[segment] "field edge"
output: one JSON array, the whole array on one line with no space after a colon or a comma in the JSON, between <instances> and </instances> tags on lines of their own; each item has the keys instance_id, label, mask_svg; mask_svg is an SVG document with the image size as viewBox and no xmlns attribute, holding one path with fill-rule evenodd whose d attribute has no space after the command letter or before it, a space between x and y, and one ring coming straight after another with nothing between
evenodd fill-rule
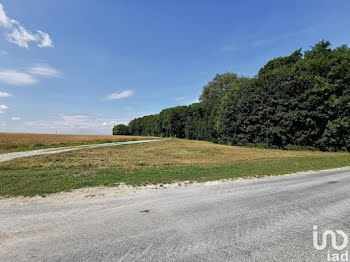
<instances>
[{"instance_id":1,"label":"field edge","mask_svg":"<svg viewBox=\"0 0 350 262\"><path fill-rule=\"evenodd\" d=\"M185 181L192 182L199 182L216 181L226 179L244 179L283 175L304 172L319 171L337 168L346 168L350 166L350 155L343 156L319 157L299 157L279 159L259 160L249 161L232 164L228 164L212 167L184 166L180 167L150 168L131 170L127 170L119 168L105 168L89 172L89 168L81 169L35 169L29 170L24 174L14 170L3 170L3 174L0 178L1 182L0 195L4 197L22 196L29 197L39 195L43 196L61 192L68 192L76 189L100 186L113 187L123 184L131 186L160 185L175 183L180 183Z\"/></svg>"}]
</instances>

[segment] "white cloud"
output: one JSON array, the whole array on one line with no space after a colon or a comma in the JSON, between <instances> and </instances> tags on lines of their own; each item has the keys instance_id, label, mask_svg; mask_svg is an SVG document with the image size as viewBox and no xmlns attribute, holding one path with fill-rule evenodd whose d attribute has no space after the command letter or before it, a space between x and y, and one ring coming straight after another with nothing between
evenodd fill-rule
<instances>
[{"instance_id":1,"label":"white cloud","mask_svg":"<svg viewBox=\"0 0 350 262\"><path fill-rule=\"evenodd\" d=\"M23 48L29 48L29 45L31 42L36 43L39 48L46 47L53 47L52 41L49 35L39 30L35 34L25 29L20 23L13 19L9 18L4 10L3 6L0 2L0 24L7 32L7 39L8 41L17 45Z\"/></svg>"},{"instance_id":2,"label":"white cloud","mask_svg":"<svg viewBox=\"0 0 350 262\"><path fill-rule=\"evenodd\" d=\"M38 77L54 78L58 78L62 76L62 73L49 65L45 64L39 64L33 66L26 71L28 72L9 69L7 69L0 71L0 82L6 83L7 84L20 86L23 85L30 85L35 84L39 81Z\"/></svg>"},{"instance_id":3,"label":"white cloud","mask_svg":"<svg viewBox=\"0 0 350 262\"><path fill-rule=\"evenodd\" d=\"M47 33L42 32L42 31L39 30L37 31L38 35L40 41L39 42L38 47L42 48L43 47L53 47L53 43L50 37Z\"/></svg>"},{"instance_id":4,"label":"white cloud","mask_svg":"<svg viewBox=\"0 0 350 262\"><path fill-rule=\"evenodd\" d=\"M17 117L12 117L11 120L17 121L22 119L18 117Z\"/></svg>"},{"instance_id":5,"label":"white cloud","mask_svg":"<svg viewBox=\"0 0 350 262\"><path fill-rule=\"evenodd\" d=\"M107 95L106 99L109 100L115 100L125 98L132 96L134 92L131 90L126 90L118 93L114 93Z\"/></svg>"},{"instance_id":6,"label":"white cloud","mask_svg":"<svg viewBox=\"0 0 350 262\"><path fill-rule=\"evenodd\" d=\"M194 98L196 99L193 99L187 102L186 105L190 105L195 103L199 103L200 102L199 98Z\"/></svg>"},{"instance_id":7,"label":"white cloud","mask_svg":"<svg viewBox=\"0 0 350 262\"><path fill-rule=\"evenodd\" d=\"M268 45L272 45L280 40L278 39L280 38L273 38L271 39L259 39L252 42L251 45L254 48L256 48Z\"/></svg>"},{"instance_id":8,"label":"white cloud","mask_svg":"<svg viewBox=\"0 0 350 262\"><path fill-rule=\"evenodd\" d=\"M60 72L54 68L49 65L43 64L41 65L37 65L30 68L29 73L34 74L32 75L37 75L45 77L52 77L56 78L61 76L61 72Z\"/></svg>"},{"instance_id":9,"label":"white cloud","mask_svg":"<svg viewBox=\"0 0 350 262\"><path fill-rule=\"evenodd\" d=\"M37 79L35 78L31 75L27 73L23 72L19 72L15 70L2 70L4 71L0 71L0 81L11 85L29 85L37 83Z\"/></svg>"},{"instance_id":10,"label":"white cloud","mask_svg":"<svg viewBox=\"0 0 350 262\"><path fill-rule=\"evenodd\" d=\"M0 25L7 28L11 27L12 24L16 22L15 21L8 18L5 12L1 3L0 4Z\"/></svg>"},{"instance_id":11,"label":"white cloud","mask_svg":"<svg viewBox=\"0 0 350 262\"><path fill-rule=\"evenodd\" d=\"M8 97L12 96L12 95L6 92L0 92L0 97Z\"/></svg>"},{"instance_id":12,"label":"white cloud","mask_svg":"<svg viewBox=\"0 0 350 262\"><path fill-rule=\"evenodd\" d=\"M68 115L60 114L56 120L48 121L28 121L24 123L25 128L28 132L51 133L56 133L56 129L59 133L84 134L111 134L113 126L120 124L127 124L132 119L126 119L106 118L94 116L84 115Z\"/></svg>"},{"instance_id":13,"label":"white cloud","mask_svg":"<svg viewBox=\"0 0 350 262\"><path fill-rule=\"evenodd\" d=\"M30 42L34 42L37 40L36 37L36 36L29 32L21 26L19 26L19 25L12 29L12 32L8 33L7 38L8 41L17 45L24 48L28 48Z\"/></svg>"},{"instance_id":14,"label":"white cloud","mask_svg":"<svg viewBox=\"0 0 350 262\"><path fill-rule=\"evenodd\" d=\"M9 108L5 105L0 105L0 110L5 110Z\"/></svg>"},{"instance_id":15,"label":"white cloud","mask_svg":"<svg viewBox=\"0 0 350 262\"><path fill-rule=\"evenodd\" d=\"M175 98L176 101L180 101L185 99L185 97L179 97Z\"/></svg>"}]
</instances>

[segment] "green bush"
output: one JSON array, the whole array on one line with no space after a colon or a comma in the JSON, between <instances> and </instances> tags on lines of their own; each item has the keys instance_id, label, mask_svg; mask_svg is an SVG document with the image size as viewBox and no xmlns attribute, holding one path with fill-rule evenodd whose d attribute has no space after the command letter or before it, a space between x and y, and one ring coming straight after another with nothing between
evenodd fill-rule
<instances>
[{"instance_id":1,"label":"green bush","mask_svg":"<svg viewBox=\"0 0 350 262\"><path fill-rule=\"evenodd\" d=\"M113 128L113 135L129 135L131 134L129 130L129 127L125 125L121 124L118 125Z\"/></svg>"}]
</instances>

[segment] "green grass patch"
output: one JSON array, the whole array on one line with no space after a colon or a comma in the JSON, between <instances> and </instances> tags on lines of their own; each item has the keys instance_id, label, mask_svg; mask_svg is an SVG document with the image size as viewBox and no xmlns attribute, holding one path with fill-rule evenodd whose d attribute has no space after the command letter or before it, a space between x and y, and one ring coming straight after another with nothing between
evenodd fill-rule
<instances>
[{"instance_id":1,"label":"green grass patch","mask_svg":"<svg viewBox=\"0 0 350 262\"><path fill-rule=\"evenodd\" d=\"M232 164L228 164L212 167L185 166L181 167L171 167L149 168L145 167L136 169L108 168L99 169L89 166L82 166L78 168L68 168L57 166L53 168L33 168L29 170L12 167L0 166L0 196L26 196L43 195L76 189L85 187L100 186L115 186L121 183L125 183L129 185L140 185L177 182L182 181L196 181L200 182L217 180L222 179L229 179L255 177L260 177L270 175L277 175L312 170L318 170L350 166L350 155L346 155L319 157L298 157L278 159L248 161Z\"/></svg>"}]
</instances>

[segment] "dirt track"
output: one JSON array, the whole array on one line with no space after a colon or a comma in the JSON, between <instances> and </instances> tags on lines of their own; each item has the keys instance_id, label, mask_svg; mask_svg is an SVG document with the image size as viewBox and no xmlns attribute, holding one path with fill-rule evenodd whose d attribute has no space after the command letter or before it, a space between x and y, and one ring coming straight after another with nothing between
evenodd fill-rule
<instances>
[{"instance_id":1,"label":"dirt track","mask_svg":"<svg viewBox=\"0 0 350 262\"><path fill-rule=\"evenodd\" d=\"M120 142L116 142L100 144L95 144L76 146L65 147L53 148L36 150L10 153L0 154L0 162L10 161L11 160L19 158L34 156L42 155L53 154L61 153L71 151L88 148L104 147L111 146L125 145L132 144L144 143L153 142L157 142L167 140L165 139L156 139L152 140L142 140L134 141Z\"/></svg>"}]
</instances>

